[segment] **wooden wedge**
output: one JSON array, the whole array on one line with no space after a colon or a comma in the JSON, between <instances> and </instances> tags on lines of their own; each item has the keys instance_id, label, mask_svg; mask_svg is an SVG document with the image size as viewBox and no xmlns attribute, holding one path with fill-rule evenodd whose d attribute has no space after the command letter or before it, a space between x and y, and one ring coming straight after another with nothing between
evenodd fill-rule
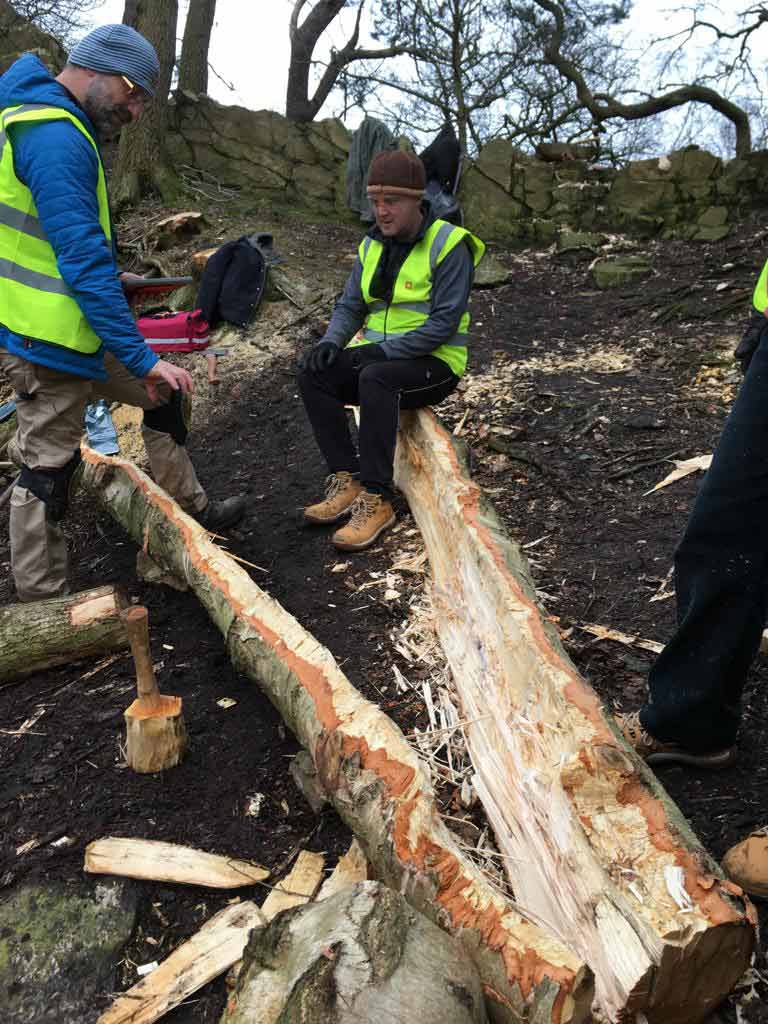
<instances>
[{"instance_id":1,"label":"wooden wedge","mask_svg":"<svg viewBox=\"0 0 768 1024\"><path fill-rule=\"evenodd\" d=\"M183 846L161 841L112 837L108 837L88 843L85 852L84 871L94 874L104 874L221 889L235 888L252 885L269 877L269 871L253 862L207 853Z\"/></svg>"}]
</instances>

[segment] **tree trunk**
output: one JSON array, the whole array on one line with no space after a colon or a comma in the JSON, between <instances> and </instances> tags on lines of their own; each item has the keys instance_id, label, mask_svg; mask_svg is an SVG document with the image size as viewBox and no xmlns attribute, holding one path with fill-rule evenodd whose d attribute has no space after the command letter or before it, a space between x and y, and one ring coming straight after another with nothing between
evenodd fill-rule
<instances>
[{"instance_id":1,"label":"tree trunk","mask_svg":"<svg viewBox=\"0 0 768 1024\"><path fill-rule=\"evenodd\" d=\"M26 677L60 664L66 664L128 648L128 638L119 614L124 600L115 586L104 587L34 603L8 605L0 609L0 682Z\"/></svg>"},{"instance_id":2,"label":"tree trunk","mask_svg":"<svg viewBox=\"0 0 768 1024\"><path fill-rule=\"evenodd\" d=\"M290 120L302 122L312 121L320 107L309 98L309 79L313 52L320 37L345 5L346 0L319 0L299 27L298 20L300 12L305 5L306 0L295 0L290 26L290 37L291 49L286 96L286 117Z\"/></svg>"},{"instance_id":3,"label":"tree trunk","mask_svg":"<svg viewBox=\"0 0 768 1024\"><path fill-rule=\"evenodd\" d=\"M180 180L172 167L164 147L168 116L168 97L175 59L175 38L179 0L134 0L126 4L125 19L155 46L160 63L160 76L156 94L146 107L138 121L124 128L121 134L113 178L112 200L115 207L135 204L143 194L153 190L159 193L165 203L171 203L178 197L181 187Z\"/></svg>"},{"instance_id":4,"label":"tree trunk","mask_svg":"<svg viewBox=\"0 0 768 1024\"><path fill-rule=\"evenodd\" d=\"M276 1024L287 1021L306 1021L333 1024L486 1024L487 1019L481 984L475 968L461 944L410 907L401 895L376 882L361 882L322 901L288 911L269 926L255 929L245 950L236 991L229 1000L221 1024Z\"/></svg>"},{"instance_id":5,"label":"tree trunk","mask_svg":"<svg viewBox=\"0 0 768 1024\"><path fill-rule=\"evenodd\" d=\"M478 792L495 832L509 878L522 905L582 956L595 972L598 1004L609 1020L647 1019L650 1024L689 1024L702 1020L722 1000L748 966L755 940L754 909L724 877L650 771L624 742L597 697L564 652L557 635L538 608L527 562L472 479L456 442L428 409L402 416L395 477L423 534L432 569L439 635L461 699Z\"/></svg>"},{"instance_id":6,"label":"tree trunk","mask_svg":"<svg viewBox=\"0 0 768 1024\"><path fill-rule=\"evenodd\" d=\"M320 778L333 805L358 838L377 878L403 894L411 905L460 938L480 972L493 1024L517 1024L526 1013L539 1024L575 1024L588 1018L592 996L591 973L559 941L520 916L461 851L439 817L428 774L396 725L352 687L330 654L276 602L262 591L233 560L211 543L207 533L137 467L123 459L103 457L86 447L84 482L155 561L187 580L225 639L226 648L237 669L259 684L314 760Z\"/></svg>"},{"instance_id":7,"label":"tree trunk","mask_svg":"<svg viewBox=\"0 0 768 1024\"><path fill-rule=\"evenodd\" d=\"M190 0L190 4L185 27L180 62L178 88L202 95L207 92L208 78L208 56L211 33L215 14L216 0Z\"/></svg>"}]
</instances>

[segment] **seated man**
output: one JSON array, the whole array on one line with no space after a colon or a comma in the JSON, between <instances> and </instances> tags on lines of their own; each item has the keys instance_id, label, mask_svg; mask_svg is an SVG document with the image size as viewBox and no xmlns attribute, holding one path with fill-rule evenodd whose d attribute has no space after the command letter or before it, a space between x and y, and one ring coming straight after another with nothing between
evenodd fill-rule
<instances>
[{"instance_id":1,"label":"seated man","mask_svg":"<svg viewBox=\"0 0 768 1024\"><path fill-rule=\"evenodd\" d=\"M75 46L63 71L54 79L37 57L26 53L0 79L0 208L6 212L0 218L0 365L16 392L18 429L10 450L23 469L11 497L10 529L12 570L19 601L31 601L67 593L67 548L59 523L66 511L70 481L78 463L85 405L98 396L145 408L143 434L155 479L188 511L213 531L232 525L242 515L246 501L241 496L215 503L208 500L186 452L182 394L193 389L188 372L158 358L145 343L133 320L118 277L106 182L98 144L138 118L158 85L159 64L152 45L126 25L108 25L95 29Z\"/></svg>"},{"instance_id":2,"label":"seated man","mask_svg":"<svg viewBox=\"0 0 768 1024\"><path fill-rule=\"evenodd\" d=\"M400 411L438 403L454 390L466 368L469 319L467 307L475 269L486 247L467 230L435 218L424 201L425 175L423 163L413 153L386 150L372 159L368 177L368 189L377 222L360 244L358 257L324 336L300 362L299 387L315 436L329 470L325 500L304 509L307 522L332 524L350 515L350 522L333 534L333 544L344 551L357 551L369 547L395 520L392 504L393 461ZM359 457L351 439L345 405L360 403Z\"/></svg>"}]
</instances>

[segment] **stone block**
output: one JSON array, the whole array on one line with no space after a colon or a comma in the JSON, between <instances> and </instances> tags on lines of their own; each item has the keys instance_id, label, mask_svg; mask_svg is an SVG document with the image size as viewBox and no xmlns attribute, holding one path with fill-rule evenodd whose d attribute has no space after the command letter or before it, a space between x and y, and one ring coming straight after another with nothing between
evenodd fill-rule
<instances>
[{"instance_id":1,"label":"stone block","mask_svg":"<svg viewBox=\"0 0 768 1024\"><path fill-rule=\"evenodd\" d=\"M508 140L500 139L494 139L483 147L478 156L475 166L484 175L500 186L504 191L509 192L511 187L511 170L515 152L514 148Z\"/></svg>"},{"instance_id":2,"label":"stone block","mask_svg":"<svg viewBox=\"0 0 768 1024\"><path fill-rule=\"evenodd\" d=\"M644 257L627 255L597 261L592 269L593 276L598 287L604 289L620 287L647 276L652 270L651 262Z\"/></svg>"}]
</instances>

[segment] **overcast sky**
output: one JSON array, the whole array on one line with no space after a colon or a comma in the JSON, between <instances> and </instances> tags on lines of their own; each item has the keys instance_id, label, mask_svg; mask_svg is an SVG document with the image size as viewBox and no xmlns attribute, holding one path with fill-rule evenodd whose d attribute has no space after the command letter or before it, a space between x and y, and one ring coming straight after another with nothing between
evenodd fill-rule
<instances>
[{"instance_id":1,"label":"overcast sky","mask_svg":"<svg viewBox=\"0 0 768 1024\"><path fill-rule=\"evenodd\" d=\"M269 109L284 112L285 96L289 58L288 23L293 0L218 0L209 56L214 72L209 74L209 94L223 104L237 104L253 109ZM689 16L684 9L685 0L635 0L633 12L621 28L622 45L630 49L641 71L646 60L650 69L651 61L643 55L649 35L668 35L684 26ZM331 25L316 56L327 56L330 47L344 45L354 23L355 9L351 8L341 12ZM93 14L93 25L122 20L125 0L104 0ZM733 15L739 6L735 0L722 0L715 6L721 11L716 20ZM320 112L320 118L339 114L339 102L332 95ZM182 34L188 0L180 0L179 38ZM354 129L363 115L354 112L346 121L348 128ZM760 38L761 50L768 47L768 33L765 40ZM667 115L667 124L673 124L675 115ZM707 40L702 36L700 45L707 45ZM679 69L681 77L687 77L683 68Z\"/></svg>"},{"instance_id":2,"label":"overcast sky","mask_svg":"<svg viewBox=\"0 0 768 1024\"><path fill-rule=\"evenodd\" d=\"M235 87L232 91L213 74L209 74L209 94L221 103L242 105L252 109L269 109L284 112L289 54L288 27L292 0L217 0L216 15L209 54L210 63L219 76ZM93 25L122 20L125 0L104 0L93 16ZM327 32L327 45L340 45L346 40L342 29L350 24L351 11L344 11ZM179 38L183 32L183 18L179 19ZM321 116L330 116L332 110L324 108ZM183 0L180 5L183 17L187 5Z\"/></svg>"}]
</instances>

